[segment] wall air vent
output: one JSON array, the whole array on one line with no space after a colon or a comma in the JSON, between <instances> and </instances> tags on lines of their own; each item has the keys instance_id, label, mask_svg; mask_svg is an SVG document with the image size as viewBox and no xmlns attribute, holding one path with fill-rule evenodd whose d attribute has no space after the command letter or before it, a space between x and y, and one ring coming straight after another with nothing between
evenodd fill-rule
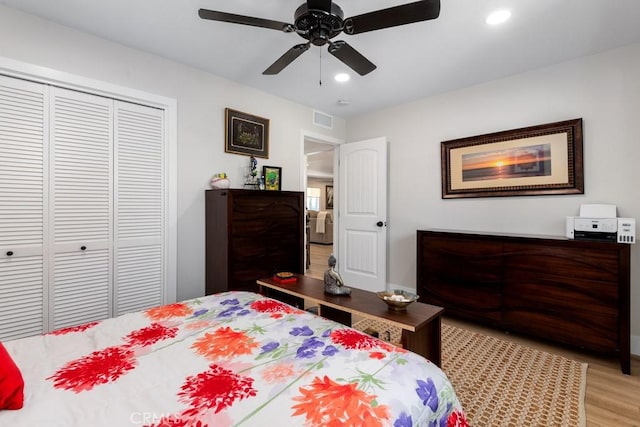
<instances>
[{"instance_id":1,"label":"wall air vent","mask_svg":"<svg viewBox=\"0 0 640 427\"><path fill-rule=\"evenodd\" d=\"M334 128L333 127L333 117L329 115L322 113L318 111L314 111L313 114L313 123L314 125L330 129Z\"/></svg>"}]
</instances>

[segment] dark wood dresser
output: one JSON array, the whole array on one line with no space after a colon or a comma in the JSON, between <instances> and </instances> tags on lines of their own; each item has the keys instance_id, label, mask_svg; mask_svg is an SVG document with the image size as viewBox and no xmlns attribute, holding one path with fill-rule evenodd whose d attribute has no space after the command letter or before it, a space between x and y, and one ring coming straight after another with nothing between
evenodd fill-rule
<instances>
[{"instance_id":1,"label":"dark wood dresser","mask_svg":"<svg viewBox=\"0 0 640 427\"><path fill-rule=\"evenodd\" d=\"M213 189L205 191L206 239L206 283L205 290L207 295L228 290L243 290L258 291L256 280L273 274L278 271L287 271L304 274L304 192L250 190L238 189Z\"/></svg>"},{"instance_id":2,"label":"dark wood dresser","mask_svg":"<svg viewBox=\"0 0 640 427\"><path fill-rule=\"evenodd\" d=\"M418 230L417 235L417 292L420 296L420 301L445 307L447 314L490 325L504 330L518 332L603 354L618 355L623 373L630 374L630 246L616 243L549 237L485 234L439 230Z\"/></svg>"}]
</instances>

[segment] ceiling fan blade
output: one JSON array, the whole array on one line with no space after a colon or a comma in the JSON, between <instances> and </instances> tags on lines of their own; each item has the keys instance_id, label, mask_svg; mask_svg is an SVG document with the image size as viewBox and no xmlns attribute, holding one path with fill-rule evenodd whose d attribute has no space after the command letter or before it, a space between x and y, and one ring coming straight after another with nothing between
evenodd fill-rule
<instances>
[{"instance_id":1,"label":"ceiling fan blade","mask_svg":"<svg viewBox=\"0 0 640 427\"><path fill-rule=\"evenodd\" d=\"M344 63L362 76L367 74L376 69L376 66L351 46L343 41L337 41L331 43L328 49L329 53Z\"/></svg>"},{"instance_id":2,"label":"ceiling fan blade","mask_svg":"<svg viewBox=\"0 0 640 427\"><path fill-rule=\"evenodd\" d=\"M210 20L247 25L278 30L281 31L289 32L293 31L293 25L288 23L283 22L252 17L205 9L199 9L198 15L199 13L200 18Z\"/></svg>"},{"instance_id":3,"label":"ceiling fan blade","mask_svg":"<svg viewBox=\"0 0 640 427\"><path fill-rule=\"evenodd\" d=\"M350 35L402 25L428 20L434 19L438 17L440 12L440 0L424 0L371 12L345 19L344 24L344 32Z\"/></svg>"},{"instance_id":4,"label":"ceiling fan blade","mask_svg":"<svg viewBox=\"0 0 640 427\"><path fill-rule=\"evenodd\" d=\"M277 74L281 71L297 58L303 53L309 49L310 43L295 45L284 54L261 74L268 75L273 75Z\"/></svg>"},{"instance_id":5,"label":"ceiling fan blade","mask_svg":"<svg viewBox=\"0 0 640 427\"><path fill-rule=\"evenodd\" d=\"M316 10L321 10L326 12L330 12L331 10L332 1L330 0L307 0L307 6L309 10L318 9Z\"/></svg>"}]
</instances>

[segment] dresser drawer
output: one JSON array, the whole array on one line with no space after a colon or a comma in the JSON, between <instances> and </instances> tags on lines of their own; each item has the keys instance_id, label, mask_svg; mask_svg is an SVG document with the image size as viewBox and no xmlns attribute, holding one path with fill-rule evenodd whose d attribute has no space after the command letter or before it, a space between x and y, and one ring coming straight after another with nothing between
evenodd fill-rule
<instances>
[{"instance_id":1,"label":"dresser drawer","mask_svg":"<svg viewBox=\"0 0 640 427\"><path fill-rule=\"evenodd\" d=\"M619 349L617 335L611 332L616 330L618 320L617 316L585 312L569 312L557 311L541 306L535 308L531 306L518 309L508 309L504 311L502 327L509 331L520 332L556 342L605 354L610 354Z\"/></svg>"},{"instance_id":2,"label":"dresser drawer","mask_svg":"<svg viewBox=\"0 0 640 427\"><path fill-rule=\"evenodd\" d=\"M617 249L613 246L610 251L606 251L601 248L593 248L576 246L570 249L566 247L549 244L522 244L509 242L504 244L504 270L527 271L538 274L551 271L555 276L564 276L570 281L576 279L609 282L619 282L619 257Z\"/></svg>"},{"instance_id":3,"label":"dresser drawer","mask_svg":"<svg viewBox=\"0 0 640 427\"><path fill-rule=\"evenodd\" d=\"M417 290L423 301L444 306L447 313L484 323L491 323L501 329L528 334L539 338L605 354L618 355L623 373L630 373L630 245L596 241L574 240L558 237L480 234L435 230L431 231L418 231L417 278Z\"/></svg>"},{"instance_id":4,"label":"dresser drawer","mask_svg":"<svg viewBox=\"0 0 640 427\"><path fill-rule=\"evenodd\" d=\"M446 313L467 318L479 318L492 323L499 322L501 318L501 243L473 240L462 237L456 238L440 238L435 235L429 238L419 239L420 248L419 252L418 291L422 302L445 307Z\"/></svg>"}]
</instances>

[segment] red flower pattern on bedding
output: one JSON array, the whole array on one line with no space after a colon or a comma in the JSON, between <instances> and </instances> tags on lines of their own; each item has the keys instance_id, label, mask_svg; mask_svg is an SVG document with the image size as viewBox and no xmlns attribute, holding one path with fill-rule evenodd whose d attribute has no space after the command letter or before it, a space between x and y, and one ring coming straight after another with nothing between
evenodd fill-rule
<instances>
[{"instance_id":1,"label":"red flower pattern on bedding","mask_svg":"<svg viewBox=\"0 0 640 427\"><path fill-rule=\"evenodd\" d=\"M302 425L343 426L404 426L419 418L447 427L468 427L468 423L450 384L437 376L432 380L430 367L411 356L397 357L407 351L352 329L311 318L302 311L278 301L239 292L158 307L124 318L114 328L112 320L90 332L88 336L46 337L50 340L77 343L81 356L69 361L69 353L64 351L54 359L55 373L47 369L41 377L50 382L46 388L68 399L81 392L83 401L94 399L100 407L115 390L128 402L141 398L144 403L138 424L154 427L208 427L239 424L260 425L275 417L296 417L293 422ZM171 380L170 385L163 385L150 394L125 396L130 381L139 382L155 363ZM86 330L98 324L93 323L59 330L51 334L59 335ZM166 369L175 359L175 355L185 356L185 364L177 370ZM122 412L107 415L123 421L131 413ZM171 400L172 410L166 411L165 398ZM411 392L418 377L417 397ZM91 414L86 414L84 425L91 424ZM285 318L286 326L279 322L274 318ZM408 364L412 369L398 368Z\"/></svg>"},{"instance_id":2,"label":"red flower pattern on bedding","mask_svg":"<svg viewBox=\"0 0 640 427\"><path fill-rule=\"evenodd\" d=\"M331 332L330 336L333 342L337 344L340 344L349 349L367 350L380 349L391 352L397 349L397 347L373 337L352 329L339 329ZM372 357L380 357L378 355Z\"/></svg>"},{"instance_id":3,"label":"red flower pattern on bedding","mask_svg":"<svg viewBox=\"0 0 640 427\"><path fill-rule=\"evenodd\" d=\"M381 360L385 358L386 356L386 354L381 352L370 352L369 357L373 359L377 359Z\"/></svg>"},{"instance_id":4,"label":"red flower pattern on bedding","mask_svg":"<svg viewBox=\"0 0 640 427\"><path fill-rule=\"evenodd\" d=\"M216 414L227 407L231 406L236 399L243 399L254 396L258 393L253 387L254 378L248 377L244 377L215 364L210 364L209 370L187 378L178 395L182 402L191 406L182 413L187 416L193 416L204 413L205 411L213 409Z\"/></svg>"},{"instance_id":5,"label":"red flower pattern on bedding","mask_svg":"<svg viewBox=\"0 0 640 427\"><path fill-rule=\"evenodd\" d=\"M59 329L50 333L50 335L63 335L74 332L82 332L95 326L100 322L95 321L97 322L92 322L77 326Z\"/></svg>"},{"instance_id":6,"label":"red flower pattern on bedding","mask_svg":"<svg viewBox=\"0 0 640 427\"><path fill-rule=\"evenodd\" d=\"M464 413L456 410L454 410L450 415L447 421L447 427L469 427L469 424Z\"/></svg>"},{"instance_id":7,"label":"red flower pattern on bedding","mask_svg":"<svg viewBox=\"0 0 640 427\"><path fill-rule=\"evenodd\" d=\"M159 341L176 337L179 328L174 327L168 328L157 323L153 323L149 326L129 333L125 338L130 346L149 346L154 344Z\"/></svg>"},{"instance_id":8,"label":"red flower pattern on bedding","mask_svg":"<svg viewBox=\"0 0 640 427\"><path fill-rule=\"evenodd\" d=\"M134 369L137 363L133 351L124 346L116 346L93 352L88 356L69 362L52 376L47 378L53 380L55 388L71 390L77 393L90 390L95 386L115 381L122 375L128 371Z\"/></svg>"},{"instance_id":9,"label":"red flower pattern on bedding","mask_svg":"<svg viewBox=\"0 0 640 427\"><path fill-rule=\"evenodd\" d=\"M190 330L197 330L204 329L214 326L213 322L206 320L199 320L201 321L196 321L189 323L185 324L185 329Z\"/></svg>"},{"instance_id":10,"label":"red flower pattern on bedding","mask_svg":"<svg viewBox=\"0 0 640 427\"><path fill-rule=\"evenodd\" d=\"M182 303L175 303L149 309L144 312L145 316L152 320L157 321L168 319L175 317L185 317L193 313L193 309L186 304Z\"/></svg>"},{"instance_id":11,"label":"red flower pattern on bedding","mask_svg":"<svg viewBox=\"0 0 640 427\"><path fill-rule=\"evenodd\" d=\"M298 374L294 364L287 363L285 364L279 364L271 367L267 367L262 373L262 377L265 382L270 383L285 383Z\"/></svg>"},{"instance_id":12,"label":"red flower pattern on bedding","mask_svg":"<svg viewBox=\"0 0 640 427\"><path fill-rule=\"evenodd\" d=\"M279 318L283 313L288 314L296 312L296 309L286 304L273 300L258 300L251 303L250 307L254 310L258 312L269 313L273 313L271 317Z\"/></svg>"},{"instance_id":13,"label":"red flower pattern on bedding","mask_svg":"<svg viewBox=\"0 0 640 427\"><path fill-rule=\"evenodd\" d=\"M244 332L237 332L228 327L222 327L211 333L206 333L192 344L191 348L195 349L196 353L201 355L210 360L214 360L218 358L232 358L239 355L251 354L255 348L259 345L254 339L250 337Z\"/></svg>"},{"instance_id":14,"label":"red flower pattern on bedding","mask_svg":"<svg viewBox=\"0 0 640 427\"><path fill-rule=\"evenodd\" d=\"M144 427L208 427L208 424L203 423L198 420L193 420L189 418L182 418L175 416L167 416L159 420L158 423L149 425Z\"/></svg>"},{"instance_id":15,"label":"red flower pattern on bedding","mask_svg":"<svg viewBox=\"0 0 640 427\"><path fill-rule=\"evenodd\" d=\"M390 416L389 408L385 405L376 405L376 396L357 389L357 383L339 384L325 375L323 379L315 377L310 386L300 388L301 396L292 399L301 403L292 406L295 411L293 415L305 415L307 423L311 425L335 427L348 426L358 427L365 426L379 426L388 425Z\"/></svg>"}]
</instances>

